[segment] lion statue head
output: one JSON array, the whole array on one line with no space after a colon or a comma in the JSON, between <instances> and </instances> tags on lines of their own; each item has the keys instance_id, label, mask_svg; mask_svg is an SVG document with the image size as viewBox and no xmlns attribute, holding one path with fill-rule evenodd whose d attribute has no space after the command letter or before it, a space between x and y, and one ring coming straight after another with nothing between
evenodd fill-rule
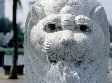
<instances>
[{"instance_id":1,"label":"lion statue head","mask_svg":"<svg viewBox=\"0 0 112 83\"><path fill-rule=\"evenodd\" d=\"M107 83L107 77L106 79L107 69L107 56L109 53L109 36L108 23L106 15L103 7L98 2L90 0L41 0L34 4L31 11L28 16L26 23L25 47L26 65L27 68L26 71L31 82L36 83L88 83Z\"/></svg>"}]
</instances>

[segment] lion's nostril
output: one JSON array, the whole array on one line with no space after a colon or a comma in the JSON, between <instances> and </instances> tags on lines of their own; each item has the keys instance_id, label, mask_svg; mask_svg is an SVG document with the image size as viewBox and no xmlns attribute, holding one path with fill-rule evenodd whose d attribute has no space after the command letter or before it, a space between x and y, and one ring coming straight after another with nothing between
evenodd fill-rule
<instances>
[{"instance_id":1,"label":"lion's nostril","mask_svg":"<svg viewBox=\"0 0 112 83\"><path fill-rule=\"evenodd\" d=\"M62 45L66 46L67 48L69 45L69 43L64 41L63 43L62 41Z\"/></svg>"},{"instance_id":2,"label":"lion's nostril","mask_svg":"<svg viewBox=\"0 0 112 83\"><path fill-rule=\"evenodd\" d=\"M62 44L64 47L67 47L71 46L73 41L71 40L64 40L63 39Z\"/></svg>"}]
</instances>

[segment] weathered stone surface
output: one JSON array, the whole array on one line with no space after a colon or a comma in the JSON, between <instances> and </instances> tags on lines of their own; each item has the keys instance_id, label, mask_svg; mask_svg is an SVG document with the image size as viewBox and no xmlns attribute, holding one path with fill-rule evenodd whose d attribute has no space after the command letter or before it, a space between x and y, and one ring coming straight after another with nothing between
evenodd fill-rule
<instances>
[{"instance_id":1,"label":"weathered stone surface","mask_svg":"<svg viewBox=\"0 0 112 83\"><path fill-rule=\"evenodd\" d=\"M26 79L28 83L108 83L107 79L108 63L107 57L109 54L109 30L107 18L104 9L98 2L91 0L40 0L33 6L28 16L26 23L25 45L25 49L26 67Z\"/></svg>"}]
</instances>

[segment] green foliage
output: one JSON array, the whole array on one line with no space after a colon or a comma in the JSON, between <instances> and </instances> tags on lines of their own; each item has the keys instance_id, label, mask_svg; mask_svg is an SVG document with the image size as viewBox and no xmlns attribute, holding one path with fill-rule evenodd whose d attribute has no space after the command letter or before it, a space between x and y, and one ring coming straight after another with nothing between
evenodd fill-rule
<instances>
[{"instance_id":1,"label":"green foliage","mask_svg":"<svg viewBox=\"0 0 112 83\"><path fill-rule=\"evenodd\" d=\"M11 55L12 57L14 48L4 48L0 47L0 50L1 52L5 52L6 55ZM19 54L23 54L24 53L24 49L23 48L19 48L18 51Z\"/></svg>"},{"instance_id":2,"label":"green foliage","mask_svg":"<svg viewBox=\"0 0 112 83\"><path fill-rule=\"evenodd\" d=\"M8 32L12 31L13 29L13 23L7 18L2 17L1 19L0 17L0 33L4 33L4 35ZM24 35L21 29L20 28L20 24L17 24L17 28L18 36L18 41L17 39L19 47L23 47L24 37ZM12 38L11 41L10 41L8 46L10 47L14 47L14 38Z\"/></svg>"},{"instance_id":3,"label":"green foliage","mask_svg":"<svg viewBox=\"0 0 112 83\"><path fill-rule=\"evenodd\" d=\"M17 24L17 29L18 35L17 33L18 37L18 41L17 39L18 43L18 47L20 48L23 48L24 36L24 34L20 28L20 24ZM12 38L9 44L9 47L14 47L14 38Z\"/></svg>"},{"instance_id":4,"label":"green foliage","mask_svg":"<svg viewBox=\"0 0 112 83\"><path fill-rule=\"evenodd\" d=\"M0 17L0 32L3 32L4 34L11 31L12 29L12 22L7 18L2 17L1 19Z\"/></svg>"}]
</instances>

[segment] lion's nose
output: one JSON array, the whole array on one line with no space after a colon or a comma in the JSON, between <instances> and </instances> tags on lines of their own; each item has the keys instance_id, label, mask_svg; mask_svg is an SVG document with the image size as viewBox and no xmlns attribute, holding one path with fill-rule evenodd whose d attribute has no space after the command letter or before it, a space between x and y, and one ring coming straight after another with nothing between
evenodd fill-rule
<instances>
[{"instance_id":1,"label":"lion's nose","mask_svg":"<svg viewBox=\"0 0 112 83\"><path fill-rule=\"evenodd\" d=\"M72 40L65 40L67 41L62 41L62 44L64 47L68 47L72 45Z\"/></svg>"},{"instance_id":2,"label":"lion's nose","mask_svg":"<svg viewBox=\"0 0 112 83\"><path fill-rule=\"evenodd\" d=\"M70 30L66 30L64 31L63 32L62 38L61 42L62 40L62 45L67 46L69 46L73 41L73 32Z\"/></svg>"}]
</instances>

